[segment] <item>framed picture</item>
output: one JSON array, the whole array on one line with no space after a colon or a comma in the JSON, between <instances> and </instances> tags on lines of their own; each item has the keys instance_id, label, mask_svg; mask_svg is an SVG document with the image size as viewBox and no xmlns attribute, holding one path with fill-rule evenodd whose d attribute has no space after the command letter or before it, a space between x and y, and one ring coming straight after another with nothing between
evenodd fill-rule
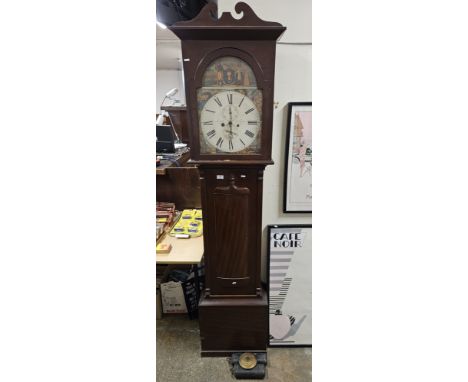
<instances>
[{"instance_id":1,"label":"framed picture","mask_svg":"<svg viewBox=\"0 0 468 382\"><path fill-rule=\"evenodd\" d=\"M268 225L268 273L269 329L269 346L312 346L312 225Z\"/></svg>"},{"instance_id":2,"label":"framed picture","mask_svg":"<svg viewBox=\"0 0 468 382\"><path fill-rule=\"evenodd\" d=\"M288 213L297 213L312 212L312 102L288 103L288 118L285 161L284 196L283 212Z\"/></svg>"}]
</instances>

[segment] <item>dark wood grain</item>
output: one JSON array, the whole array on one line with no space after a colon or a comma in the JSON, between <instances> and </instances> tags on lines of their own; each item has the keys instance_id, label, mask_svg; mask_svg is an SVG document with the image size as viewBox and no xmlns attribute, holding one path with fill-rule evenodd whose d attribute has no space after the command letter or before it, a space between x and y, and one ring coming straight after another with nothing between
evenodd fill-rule
<instances>
[{"instance_id":1,"label":"dark wood grain","mask_svg":"<svg viewBox=\"0 0 468 382\"><path fill-rule=\"evenodd\" d=\"M201 202L199 173L196 167L171 167L166 169L166 174L163 176L157 176L156 187L156 200L162 202L171 202L175 203L177 209L181 210L186 209L201 208Z\"/></svg>"},{"instance_id":2,"label":"dark wood grain","mask_svg":"<svg viewBox=\"0 0 468 382\"><path fill-rule=\"evenodd\" d=\"M189 129L187 117L187 111L186 107L176 106L162 106L161 109L167 111L169 115L170 121L172 125L176 131L179 138L183 143L189 144Z\"/></svg>"},{"instance_id":3,"label":"dark wood grain","mask_svg":"<svg viewBox=\"0 0 468 382\"><path fill-rule=\"evenodd\" d=\"M260 254L261 232L258 225L262 214L262 198L261 198L263 166L240 167L208 166L202 165L200 169L203 198L202 202L204 225L204 241L206 268L206 287L209 294L214 296L237 295L259 295L260 286ZM232 278L230 285L226 279Z\"/></svg>"},{"instance_id":4,"label":"dark wood grain","mask_svg":"<svg viewBox=\"0 0 468 382\"><path fill-rule=\"evenodd\" d=\"M259 298L215 298L217 299L201 297L199 308L200 331L201 341L201 356L226 356L230 355L234 352L265 352L268 341L268 307L266 293L263 293L263 297Z\"/></svg>"}]
</instances>

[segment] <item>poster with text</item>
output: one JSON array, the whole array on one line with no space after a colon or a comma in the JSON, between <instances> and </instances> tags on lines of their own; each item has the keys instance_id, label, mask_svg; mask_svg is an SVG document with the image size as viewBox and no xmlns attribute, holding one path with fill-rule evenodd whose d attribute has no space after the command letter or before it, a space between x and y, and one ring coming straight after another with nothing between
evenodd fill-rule
<instances>
[{"instance_id":1,"label":"poster with text","mask_svg":"<svg viewBox=\"0 0 468 382\"><path fill-rule=\"evenodd\" d=\"M269 273L269 310L270 346L312 346L312 225L274 225L268 227L269 247L268 255Z\"/></svg>"}]
</instances>

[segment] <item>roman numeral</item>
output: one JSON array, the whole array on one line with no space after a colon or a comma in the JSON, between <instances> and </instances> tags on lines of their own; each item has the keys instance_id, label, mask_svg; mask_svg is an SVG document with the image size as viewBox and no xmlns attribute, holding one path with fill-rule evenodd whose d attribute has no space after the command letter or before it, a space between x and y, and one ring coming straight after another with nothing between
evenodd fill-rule
<instances>
[{"instance_id":1,"label":"roman numeral","mask_svg":"<svg viewBox=\"0 0 468 382\"><path fill-rule=\"evenodd\" d=\"M234 147L233 146L232 139L230 139L229 142L229 149L232 150L233 150Z\"/></svg>"},{"instance_id":2,"label":"roman numeral","mask_svg":"<svg viewBox=\"0 0 468 382\"><path fill-rule=\"evenodd\" d=\"M258 122L256 121L248 121L248 125L257 125Z\"/></svg>"},{"instance_id":3,"label":"roman numeral","mask_svg":"<svg viewBox=\"0 0 468 382\"><path fill-rule=\"evenodd\" d=\"M239 139L244 146L246 146L244 142L243 142L241 138L239 138Z\"/></svg>"},{"instance_id":4,"label":"roman numeral","mask_svg":"<svg viewBox=\"0 0 468 382\"><path fill-rule=\"evenodd\" d=\"M231 104L232 104L233 100L233 95L231 94L227 94L228 103Z\"/></svg>"},{"instance_id":5,"label":"roman numeral","mask_svg":"<svg viewBox=\"0 0 468 382\"><path fill-rule=\"evenodd\" d=\"M204 124L202 125L213 125L213 121L206 121L202 123Z\"/></svg>"},{"instance_id":6,"label":"roman numeral","mask_svg":"<svg viewBox=\"0 0 468 382\"><path fill-rule=\"evenodd\" d=\"M214 100L221 108L222 104L218 97L215 97Z\"/></svg>"},{"instance_id":7,"label":"roman numeral","mask_svg":"<svg viewBox=\"0 0 468 382\"><path fill-rule=\"evenodd\" d=\"M247 114L255 110L253 109L255 108L251 108L244 113Z\"/></svg>"},{"instance_id":8,"label":"roman numeral","mask_svg":"<svg viewBox=\"0 0 468 382\"><path fill-rule=\"evenodd\" d=\"M211 138L215 136L216 132L215 130L212 130L207 133L208 138Z\"/></svg>"},{"instance_id":9,"label":"roman numeral","mask_svg":"<svg viewBox=\"0 0 468 382\"><path fill-rule=\"evenodd\" d=\"M243 97L238 106L240 107L243 102L243 100L246 98L244 97Z\"/></svg>"},{"instance_id":10,"label":"roman numeral","mask_svg":"<svg viewBox=\"0 0 468 382\"><path fill-rule=\"evenodd\" d=\"M208 109L204 109L208 112L214 113L216 112Z\"/></svg>"},{"instance_id":11,"label":"roman numeral","mask_svg":"<svg viewBox=\"0 0 468 382\"><path fill-rule=\"evenodd\" d=\"M245 133L245 135L250 136L248 137L252 138L254 137L254 133L248 130L246 130Z\"/></svg>"},{"instance_id":12,"label":"roman numeral","mask_svg":"<svg viewBox=\"0 0 468 382\"><path fill-rule=\"evenodd\" d=\"M217 142L216 145L216 147L217 145L220 149L222 145L224 140L222 140L224 139L220 137Z\"/></svg>"}]
</instances>

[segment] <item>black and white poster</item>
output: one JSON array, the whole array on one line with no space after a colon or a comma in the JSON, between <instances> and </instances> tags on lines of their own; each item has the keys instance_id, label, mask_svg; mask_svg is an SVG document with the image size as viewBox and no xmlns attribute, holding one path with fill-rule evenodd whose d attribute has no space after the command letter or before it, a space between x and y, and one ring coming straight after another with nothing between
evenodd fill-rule
<instances>
[{"instance_id":1,"label":"black and white poster","mask_svg":"<svg viewBox=\"0 0 468 382\"><path fill-rule=\"evenodd\" d=\"M268 227L269 247L268 253L269 265L269 308L270 346L312 346L312 304L311 300L312 290L312 225L272 225Z\"/></svg>"}]
</instances>

